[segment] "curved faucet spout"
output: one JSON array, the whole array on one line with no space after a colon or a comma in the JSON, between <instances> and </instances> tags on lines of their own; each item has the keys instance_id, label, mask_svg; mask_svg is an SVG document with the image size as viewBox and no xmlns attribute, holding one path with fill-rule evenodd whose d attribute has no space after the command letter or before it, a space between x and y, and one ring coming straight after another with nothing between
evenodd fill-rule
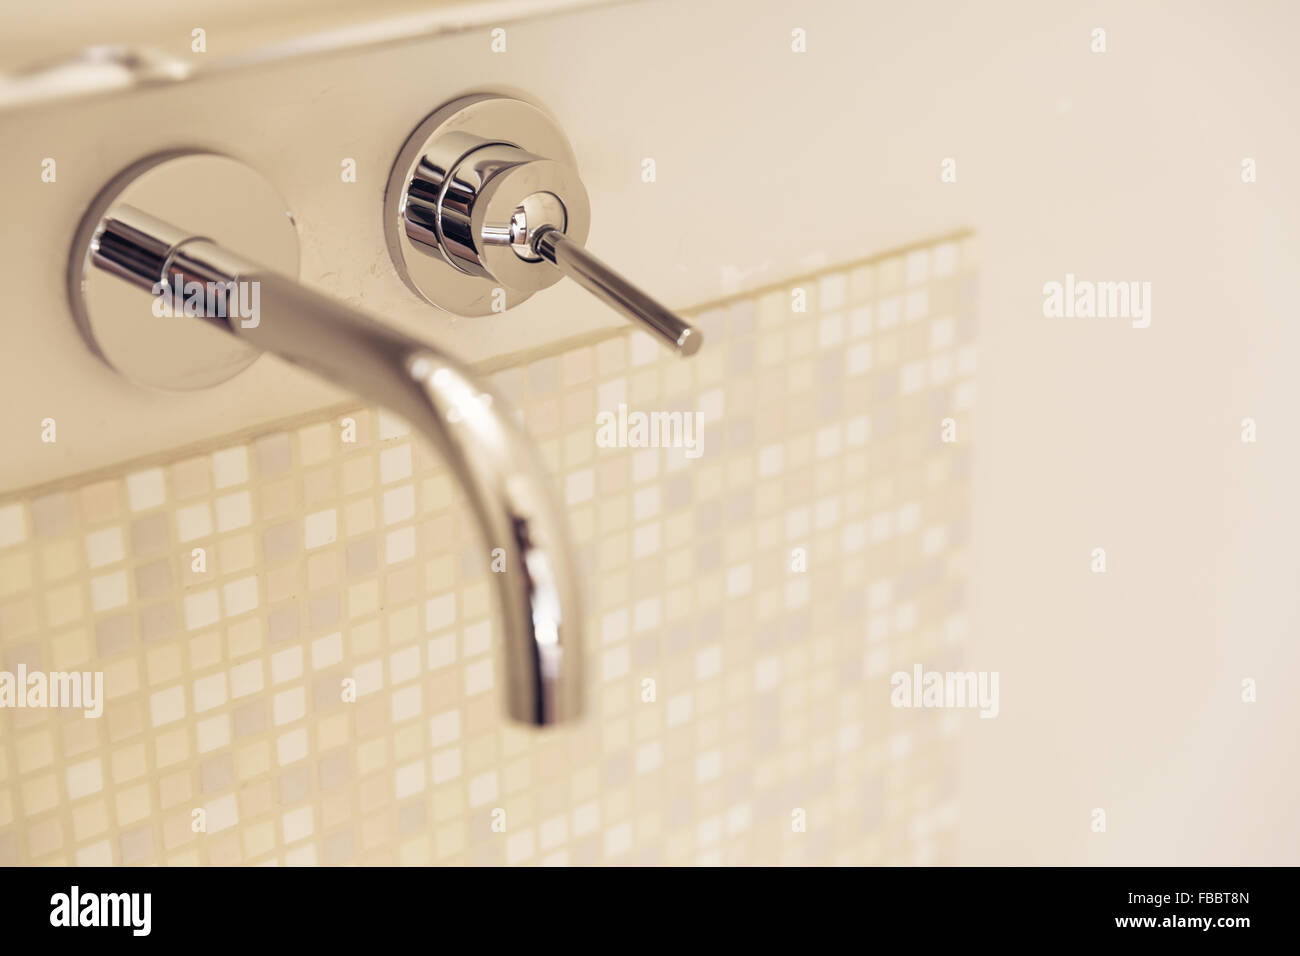
<instances>
[{"instance_id":1,"label":"curved faucet spout","mask_svg":"<svg viewBox=\"0 0 1300 956\"><path fill-rule=\"evenodd\" d=\"M499 616L508 714L516 720L538 726L568 722L583 710L583 609L565 520L542 460L506 405L476 372L447 354L406 335L341 302L312 291L287 276L271 272L206 239L193 238L130 207L116 207L106 216L94 259L96 264L144 287L161 279L170 285L177 276L206 283L257 283L259 320L249 324L228 308L204 318L259 348L273 353L400 415L437 447L464 489L489 553L504 561L504 569L491 574ZM141 236L155 237L150 256L140 256ZM132 252L114 252L130 242Z\"/></svg>"},{"instance_id":2,"label":"curved faucet spout","mask_svg":"<svg viewBox=\"0 0 1300 956\"><path fill-rule=\"evenodd\" d=\"M400 415L437 447L464 489L490 554L504 558L504 569L491 574L501 623L508 711L513 719L538 726L566 722L580 715L583 705L582 608L565 518L550 487L550 478L532 443L521 430L508 407L474 371L448 355L382 325L363 314L284 277L251 272L241 277L260 282L262 318L255 328L243 329L237 319L229 325L242 338L350 389Z\"/></svg>"}]
</instances>

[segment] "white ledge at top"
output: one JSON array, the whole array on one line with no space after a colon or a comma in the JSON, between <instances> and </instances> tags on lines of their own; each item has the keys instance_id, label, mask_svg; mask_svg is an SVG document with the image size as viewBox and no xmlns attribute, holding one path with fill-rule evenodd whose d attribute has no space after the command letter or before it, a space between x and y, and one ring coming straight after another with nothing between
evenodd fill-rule
<instances>
[{"instance_id":1,"label":"white ledge at top","mask_svg":"<svg viewBox=\"0 0 1300 956\"><path fill-rule=\"evenodd\" d=\"M178 84L216 74L290 60L404 42L608 5L617 0L467 0L414 13L381 16L322 31L310 32L308 17L296 20L301 31L287 30L292 38L250 47L227 56L203 61L189 60L146 46L92 45L0 76L0 112L47 105L54 101L73 100L165 84Z\"/></svg>"}]
</instances>

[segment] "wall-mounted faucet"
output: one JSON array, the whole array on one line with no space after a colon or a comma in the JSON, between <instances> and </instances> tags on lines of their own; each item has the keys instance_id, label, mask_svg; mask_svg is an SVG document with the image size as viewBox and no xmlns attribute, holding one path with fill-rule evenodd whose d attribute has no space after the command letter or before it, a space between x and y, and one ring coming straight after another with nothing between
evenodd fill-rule
<instances>
[{"instance_id":1,"label":"wall-mounted faucet","mask_svg":"<svg viewBox=\"0 0 1300 956\"><path fill-rule=\"evenodd\" d=\"M583 711L583 608L564 515L538 455L502 399L470 368L442 351L297 282L297 240L291 216L276 192L260 175L232 158L190 152L149 158L120 175L94 201L75 240L68 279L73 309L92 348L137 384L186 390L218 384L244 369L260 351L272 352L405 417L439 449L462 485L489 549L504 549L507 570L492 575L503 641L507 710L514 719L535 725L561 724ZM436 139L441 151L425 152L387 200L402 229L390 239L404 280L428 300L466 315L488 312L497 287L518 301L566 273L651 328L684 355L699 348L699 333L585 252L587 200L561 136L557 148L569 164L543 160L505 142L482 143L465 129ZM494 104L481 122L511 116L549 119L534 107L501 97L477 97L469 105ZM464 116L465 100L436 116ZM256 301L258 315L248 317L236 305Z\"/></svg>"},{"instance_id":2,"label":"wall-mounted faucet","mask_svg":"<svg viewBox=\"0 0 1300 956\"><path fill-rule=\"evenodd\" d=\"M703 342L700 332L607 266L584 248L590 222L589 201L568 142L552 118L540 108L510 97L485 94L459 98L433 113L412 133L393 168L385 200L386 236L396 267L409 287L430 302L458 314L477 315L500 309L493 296L504 294L507 308L567 275L684 356L693 354Z\"/></svg>"}]
</instances>

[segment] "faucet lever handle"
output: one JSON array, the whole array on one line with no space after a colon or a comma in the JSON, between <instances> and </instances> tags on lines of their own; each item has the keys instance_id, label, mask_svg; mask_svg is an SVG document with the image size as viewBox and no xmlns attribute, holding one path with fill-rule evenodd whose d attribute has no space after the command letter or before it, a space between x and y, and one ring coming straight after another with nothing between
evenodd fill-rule
<instances>
[{"instance_id":1,"label":"faucet lever handle","mask_svg":"<svg viewBox=\"0 0 1300 956\"><path fill-rule=\"evenodd\" d=\"M693 355L702 345L702 334L585 249L590 217L589 202L572 149L553 118L538 107L510 97L486 94L454 100L427 118L409 138L393 167L385 202L389 247L399 274L410 288L429 302L461 315L480 315L499 310L499 292L513 305L567 276L659 338L681 356Z\"/></svg>"},{"instance_id":2,"label":"faucet lever handle","mask_svg":"<svg viewBox=\"0 0 1300 956\"><path fill-rule=\"evenodd\" d=\"M579 243L569 238L559 228L548 226L538 230L531 245L535 252L585 289L654 334L680 355L689 356L697 352L703 342L700 332L610 267Z\"/></svg>"}]
</instances>

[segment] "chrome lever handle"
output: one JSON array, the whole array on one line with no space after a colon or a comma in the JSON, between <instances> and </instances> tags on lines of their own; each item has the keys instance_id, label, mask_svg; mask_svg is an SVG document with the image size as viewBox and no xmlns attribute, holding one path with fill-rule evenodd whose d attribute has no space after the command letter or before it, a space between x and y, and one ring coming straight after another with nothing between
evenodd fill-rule
<instances>
[{"instance_id":1,"label":"chrome lever handle","mask_svg":"<svg viewBox=\"0 0 1300 956\"><path fill-rule=\"evenodd\" d=\"M689 356L697 352L703 342L700 332L615 271L581 245L568 237L560 230L552 226L538 231L531 245L535 252L594 295L648 329L682 356Z\"/></svg>"},{"instance_id":2,"label":"chrome lever handle","mask_svg":"<svg viewBox=\"0 0 1300 956\"><path fill-rule=\"evenodd\" d=\"M650 332L680 355L692 355L702 346L702 334L584 248L590 217L589 202L570 146L553 119L537 107L510 97L481 94L454 101L428 117L409 138L393 168L385 201L389 248L400 275L408 286L428 301L459 315L479 315L500 310L499 293L504 292L507 307L518 303L566 275Z\"/></svg>"}]
</instances>

